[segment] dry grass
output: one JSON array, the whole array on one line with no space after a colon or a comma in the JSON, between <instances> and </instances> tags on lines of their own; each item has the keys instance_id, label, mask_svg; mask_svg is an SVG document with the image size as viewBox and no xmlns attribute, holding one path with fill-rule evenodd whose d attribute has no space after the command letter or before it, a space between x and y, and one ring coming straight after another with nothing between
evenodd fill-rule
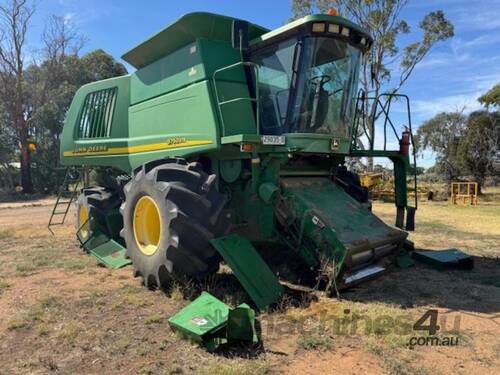
<instances>
[{"instance_id":1,"label":"dry grass","mask_svg":"<svg viewBox=\"0 0 500 375\"><path fill-rule=\"evenodd\" d=\"M328 372L333 367L340 372L405 374L446 373L494 374L500 366L500 327L493 319L499 314L500 286L500 198L500 188L482 198L478 207L451 206L444 202L422 202L417 213L417 231L409 236L421 248L436 249L458 247L475 256L476 268L472 271L439 271L421 265L405 270L395 269L383 277L342 294L341 300L320 296L317 301L300 303L291 295L285 296L279 308L259 315L264 347L254 348L248 346L224 348L213 354L180 338L169 329L167 319L203 289L232 304L240 303L246 295L227 271L201 286L173 285L169 291L149 291L131 276L130 268L112 271L97 266L95 260L82 252L74 241L72 224L59 228L55 237L50 236L41 221L27 222L25 218L33 216L28 209L22 218L18 210L13 217L20 216L18 225L9 218L8 228L0 230L0 362L5 373L108 373L131 374L222 374L310 373L311 365L317 365L315 372ZM412 324L429 308L437 308L448 320L439 336L459 337L461 345L457 348L408 347L408 339L413 335ZM375 202L373 211L392 224L393 204ZM453 331L453 318L461 316L461 329ZM358 353L359 360L350 362L348 354L336 357L339 353ZM371 356L373 368L362 368L366 356Z\"/></svg>"},{"instance_id":2,"label":"dry grass","mask_svg":"<svg viewBox=\"0 0 500 375\"><path fill-rule=\"evenodd\" d=\"M482 256L499 256L500 230L500 201L494 201L489 194L485 194L483 199L488 201L487 203L480 201L478 206L471 206L453 205L447 202L434 202L420 201L416 216L416 231L410 234L410 239L416 243L419 248L439 249L454 247L462 249L473 255ZM395 213L394 205L385 203L374 202L373 211L387 222L392 224ZM500 189L490 188L492 196L500 195Z\"/></svg>"}]
</instances>

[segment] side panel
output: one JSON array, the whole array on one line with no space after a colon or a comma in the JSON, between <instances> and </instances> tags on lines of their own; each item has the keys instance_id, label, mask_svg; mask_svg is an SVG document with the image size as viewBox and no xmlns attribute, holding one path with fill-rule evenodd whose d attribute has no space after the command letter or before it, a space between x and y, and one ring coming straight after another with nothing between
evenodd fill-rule
<instances>
[{"instance_id":1,"label":"side panel","mask_svg":"<svg viewBox=\"0 0 500 375\"><path fill-rule=\"evenodd\" d=\"M165 145L160 150L153 152L132 153L129 158L132 169L150 160L166 156L180 156L184 157L194 154L210 151L219 148L220 142L218 134L218 118L212 104L209 82L203 81L182 89L136 105L129 108L130 139L141 143Z\"/></svg>"},{"instance_id":2,"label":"side panel","mask_svg":"<svg viewBox=\"0 0 500 375\"><path fill-rule=\"evenodd\" d=\"M82 88L76 96L74 100L64 129L62 147L62 162L66 165L77 165L110 166L129 172L146 161L167 156L188 156L192 154L210 151L219 148L217 115L213 108L211 98L210 85L206 80L131 107L117 107L115 112L120 114L121 123L114 119L112 125L110 138L79 139L75 140L76 134L74 124L78 124L78 110L82 107L85 96L89 92L95 91L103 83L99 82Z\"/></svg>"},{"instance_id":3,"label":"side panel","mask_svg":"<svg viewBox=\"0 0 500 375\"><path fill-rule=\"evenodd\" d=\"M239 52L232 48L230 44L219 41L201 39L191 43L147 66L139 70L131 76L131 104L133 105L195 83L205 80L211 80L216 70L235 63L241 60ZM223 73L220 78L226 81L240 82L246 86L246 80L242 67Z\"/></svg>"},{"instance_id":4,"label":"side panel","mask_svg":"<svg viewBox=\"0 0 500 375\"><path fill-rule=\"evenodd\" d=\"M133 105L158 96L167 93L176 89L201 80L205 78L204 68L197 43L192 43L135 72L131 77L131 104Z\"/></svg>"}]
</instances>

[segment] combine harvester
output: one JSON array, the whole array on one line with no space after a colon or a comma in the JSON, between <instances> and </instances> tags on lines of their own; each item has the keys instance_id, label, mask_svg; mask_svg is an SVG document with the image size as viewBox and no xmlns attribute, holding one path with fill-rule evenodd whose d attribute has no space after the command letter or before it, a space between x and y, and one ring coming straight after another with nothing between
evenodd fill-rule
<instances>
[{"instance_id":1,"label":"combine harvester","mask_svg":"<svg viewBox=\"0 0 500 375\"><path fill-rule=\"evenodd\" d=\"M408 98L401 95L388 95L375 99L384 115L384 138L388 129L399 139L401 148L397 150L375 149L373 137L365 149L358 149L357 136L370 120L362 111L368 99L358 87L360 64L372 43L371 37L358 26L337 15L313 15L302 18L272 31L246 21L209 13L190 13L124 54L123 59L137 69L133 74L88 84L78 90L67 115L61 142L61 162L71 168L98 171L102 186L85 186L76 197L78 226L77 235L83 247L112 268L132 263L136 277L141 275L147 287L165 287L173 277L200 280L216 273L222 260L229 266L259 308L274 302L283 288L254 246L258 243L265 252L282 245L302 258L305 268L317 271L330 288L347 287L383 271L403 253L407 234L403 229L412 230L416 206L407 205L407 173L415 162L408 152L412 142L409 113L406 133L398 134L387 113L391 101ZM387 157L394 163L396 227L387 226L371 212L367 191L360 184L359 177L344 166L346 157ZM68 212L70 199L57 202L54 212Z\"/></svg>"}]
</instances>

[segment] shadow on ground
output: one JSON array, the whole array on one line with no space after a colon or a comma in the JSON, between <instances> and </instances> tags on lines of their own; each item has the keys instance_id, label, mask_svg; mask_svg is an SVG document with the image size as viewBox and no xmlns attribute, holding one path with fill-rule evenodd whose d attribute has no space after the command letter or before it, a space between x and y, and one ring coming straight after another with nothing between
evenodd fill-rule
<instances>
[{"instance_id":1,"label":"shadow on ground","mask_svg":"<svg viewBox=\"0 0 500 375\"><path fill-rule=\"evenodd\" d=\"M408 269L401 269L395 268L390 272L377 279L346 291L342 294L343 298L359 302L381 302L396 305L402 308L409 308L430 305L453 310L462 310L480 313L498 313L500 309L500 258L473 257L475 266L473 270L436 270L429 266L418 263L413 267Z\"/></svg>"}]
</instances>

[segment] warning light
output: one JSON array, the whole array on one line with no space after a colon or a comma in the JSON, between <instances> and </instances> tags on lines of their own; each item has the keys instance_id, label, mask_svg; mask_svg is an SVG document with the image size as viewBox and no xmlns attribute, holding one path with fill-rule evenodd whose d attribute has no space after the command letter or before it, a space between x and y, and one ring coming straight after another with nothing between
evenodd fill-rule
<instances>
[{"instance_id":1,"label":"warning light","mask_svg":"<svg viewBox=\"0 0 500 375\"><path fill-rule=\"evenodd\" d=\"M241 152L252 152L253 148L253 145L250 143L242 143L240 147Z\"/></svg>"},{"instance_id":2,"label":"warning light","mask_svg":"<svg viewBox=\"0 0 500 375\"><path fill-rule=\"evenodd\" d=\"M333 16L339 16L339 13L337 9L335 8L329 8L327 12L328 15Z\"/></svg>"}]
</instances>

